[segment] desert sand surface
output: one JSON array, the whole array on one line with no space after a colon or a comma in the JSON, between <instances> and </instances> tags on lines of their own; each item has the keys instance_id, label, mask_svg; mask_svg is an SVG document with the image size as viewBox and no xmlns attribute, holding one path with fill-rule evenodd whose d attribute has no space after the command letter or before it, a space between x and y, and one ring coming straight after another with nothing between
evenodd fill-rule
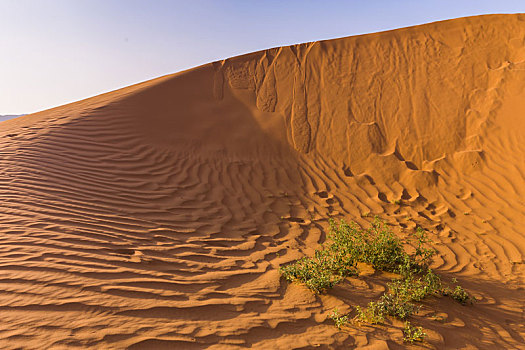
<instances>
[{"instance_id":1,"label":"desert sand surface","mask_svg":"<svg viewBox=\"0 0 525 350\"><path fill-rule=\"evenodd\" d=\"M0 123L0 348L5 349L59 349L82 348L111 349L272 349L349 348L525 349L525 15L490 15L451 20L385 32L270 49L216 62L67 105ZM327 315L336 307L344 311L379 297L386 284L368 276L343 282L324 295L314 295L306 287L280 279L278 267L314 252L326 239L329 218L345 218L366 226L375 214L384 219L400 234L420 226L428 231L439 254L432 267L445 278L456 277L477 302L465 307L447 298L431 298L413 322L424 326L428 336L423 344L404 345L401 324L352 327L339 332ZM423 316L433 313L440 315L440 322Z\"/></svg>"}]
</instances>

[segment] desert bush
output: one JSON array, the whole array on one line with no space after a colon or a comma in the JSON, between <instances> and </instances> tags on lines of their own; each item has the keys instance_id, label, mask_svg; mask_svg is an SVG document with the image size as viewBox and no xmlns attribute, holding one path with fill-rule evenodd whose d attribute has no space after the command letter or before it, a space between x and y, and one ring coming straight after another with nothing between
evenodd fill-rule
<instances>
[{"instance_id":1,"label":"desert bush","mask_svg":"<svg viewBox=\"0 0 525 350\"><path fill-rule=\"evenodd\" d=\"M442 289L443 289L443 285L441 281L441 278L436 274L429 268L423 278L426 284L426 290L427 294L434 294L441 293Z\"/></svg>"},{"instance_id":2,"label":"desert bush","mask_svg":"<svg viewBox=\"0 0 525 350\"><path fill-rule=\"evenodd\" d=\"M414 246L414 253L409 255L405 250L403 241L392 232L385 222L376 217L372 223L370 228L363 230L353 222L348 224L342 219L338 226L332 219L330 222L330 232L329 237L333 242L330 247L334 250L339 252L346 257L348 263L355 265L356 262L362 262L370 264L374 269L382 271L395 272L404 275L421 272L428 268L435 254L435 250L426 246L431 242L428 238L424 230L418 228L415 233L409 234L406 243Z\"/></svg>"},{"instance_id":3,"label":"desert bush","mask_svg":"<svg viewBox=\"0 0 525 350\"><path fill-rule=\"evenodd\" d=\"M341 315L338 310L339 309L335 308L330 316L330 318L334 321L335 325L339 330L348 323L348 316L346 315Z\"/></svg>"},{"instance_id":4,"label":"desert bush","mask_svg":"<svg viewBox=\"0 0 525 350\"><path fill-rule=\"evenodd\" d=\"M328 251L322 250L315 251L314 258L305 257L293 264L281 267L280 272L288 281L292 282L298 280L304 283L310 289L316 293L323 293L326 289L331 288L337 283L341 281L341 275L334 275L334 268L337 269L337 262L334 261L334 257L330 255Z\"/></svg>"},{"instance_id":5,"label":"desert bush","mask_svg":"<svg viewBox=\"0 0 525 350\"><path fill-rule=\"evenodd\" d=\"M434 273L431 269L428 269L426 274L421 277L416 277L412 273L401 279L396 279L388 284L391 295L392 294L401 300L407 301L419 301L430 295L440 294L442 290L442 285L440 277Z\"/></svg>"},{"instance_id":6,"label":"desert bush","mask_svg":"<svg viewBox=\"0 0 525 350\"><path fill-rule=\"evenodd\" d=\"M389 284L389 292L383 294L378 301L370 302L366 309L359 309L361 310L356 317L360 322L370 322L366 320L373 320L375 324L382 322L387 315L403 319L405 319L419 311L420 307L413 304L411 301L418 301L424 298L427 294L425 290L426 285L420 279L416 280L412 278L410 279L403 279L395 280Z\"/></svg>"},{"instance_id":7,"label":"desert bush","mask_svg":"<svg viewBox=\"0 0 525 350\"><path fill-rule=\"evenodd\" d=\"M415 278L411 276L403 279L397 279L388 284L389 289L391 294L395 296L397 299L407 301L419 301L428 295L427 290L427 286L425 282L420 278Z\"/></svg>"},{"instance_id":8,"label":"desert bush","mask_svg":"<svg viewBox=\"0 0 525 350\"><path fill-rule=\"evenodd\" d=\"M468 301L472 302L472 299L463 287L459 285L456 285L455 289L453 289L453 290L448 287L444 289L443 294L444 295L448 295L448 296L462 304L466 304Z\"/></svg>"},{"instance_id":9,"label":"desert bush","mask_svg":"<svg viewBox=\"0 0 525 350\"><path fill-rule=\"evenodd\" d=\"M357 262L369 263L375 270L390 271L396 271L406 255L401 240L395 236L384 222L376 218L369 229L363 230L354 223L347 224L343 219L338 226L332 219L330 222L330 233L329 238L333 241L332 248L346 257L348 262L354 265Z\"/></svg>"},{"instance_id":10,"label":"desert bush","mask_svg":"<svg viewBox=\"0 0 525 350\"><path fill-rule=\"evenodd\" d=\"M405 276L416 273L427 267L435 251L424 246L428 241L423 230L418 230L410 238L410 242L415 241L415 252L410 255L405 251L403 242L388 227L384 222L376 218L369 229L363 230L353 222L348 224L343 220L337 225L334 220L330 220L329 244L321 250L316 250L312 258L305 257L290 265L281 267L281 274L289 281L299 280L304 283L315 292L320 292L332 287L344 277L358 274L357 262L367 263L377 270L400 273Z\"/></svg>"},{"instance_id":11,"label":"desert bush","mask_svg":"<svg viewBox=\"0 0 525 350\"><path fill-rule=\"evenodd\" d=\"M279 272L289 281L299 280L315 292L320 293L333 286L347 276L358 275L357 262L367 263L377 270L400 273L404 276L409 276L420 271L428 266L435 251L424 246L428 241L424 231L419 229L409 237L409 241L415 246L415 252L410 255L405 251L403 242L388 227L384 222L376 218L369 229L364 230L354 223L347 224L343 219L338 226L335 221L330 220L329 244L321 250L316 250L313 257L305 257L288 266L281 267Z\"/></svg>"},{"instance_id":12,"label":"desert bush","mask_svg":"<svg viewBox=\"0 0 525 350\"><path fill-rule=\"evenodd\" d=\"M396 317L400 319L405 319L414 314L418 312L420 307L415 305L411 303L405 299L403 299L398 296L393 294L388 293L382 295L380 299L376 302L377 306L384 314Z\"/></svg>"},{"instance_id":13,"label":"desert bush","mask_svg":"<svg viewBox=\"0 0 525 350\"><path fill-rule=\"evenodd\" d=\"M355 318L357 321L364 322L372 324L376 324L384 322L385 318L385 314L383 308L378 305L378 304L374 302L369 302L368 307L362 308L360 306L356 306L357 313Z\"/></svg>"},{"instance_id":14,"label":"desert bush","mask_svg":"<svg viewBox=\"0 0 525 350\"><path fill-rule=\"evenodd\" d=\"M427 247L434 242L427 236L426 230L425 232L421 227L418 227L413 235L409 236L409 240L413 241L411 243L415 245L415 252L411 256L413 263L413 272L420 273L424 272L428 268L431 263L433 258L436 253L436 249Z\"/></svg>"},{"instance_id":15,"label":"desert bush","mask_svg":"<svg viewBox=\"0 0 525 350\"><path fill-rule=\"evenodd\" d=\"M335 221L330 220L329 242L320 250L316 250L313 257L305 257L291 264L280 268L281 275L291 282L300 281L316 293L321 293L334 286L346 277L359 274L357 267L358 262L370 264L375 270L397 273L400 277L388 282L388 290L376 301L371 302L364 308L356 306L356 321L375 324L384 322L386 316L392 316L403 320L418 312L421 307L413 303L432 295L448 295L463 304L472 299L464 289L459 285L453 290L443 284L440 277L429 268L436 251L428 245L432 243L423 229L418 228L403 241L392 232L386 223L376 217L369 229L363 229L353 222L349 224L342 220L337 225ZM405 334L407 341L421 340L424 335L421 327L414 327L408 323ZM335 309L331 317L339 329L349 320L347 315L339 315ZM406 245L411 247L409 254L405 249Z\"/></svg>"},{"instance_id":16,"label":"desert bush","mask_svg":"<svg viewBox=\"0 0 525 350\"><path fill-rule=\"evenodd\" d=\"M427 336L424 332L422 327L413 326L409 321L406 321L404 327L403 331L404 337L404 341L412 343L416 341L421 341Z\"/></svg>"}]
</instances>

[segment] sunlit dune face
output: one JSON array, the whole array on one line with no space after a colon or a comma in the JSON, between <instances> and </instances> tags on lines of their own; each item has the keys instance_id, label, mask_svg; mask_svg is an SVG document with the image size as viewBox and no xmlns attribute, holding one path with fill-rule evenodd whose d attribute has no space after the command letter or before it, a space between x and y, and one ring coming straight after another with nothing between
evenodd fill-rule
<instances>
[{"instance_id":1,"label":"sunlit dune face","mask_svg":"<svg viewBox=\"0 0 525 350\"><path fill-rule=\"evenodd\" d=\"M339 330L330 317L335 308L350 315L385 292L393 276L369 268L317 296L302 284L285 282L278 268L315 252L327 238L329 218L352 220L365 227L377 214L399 238L419 228L425 229L437 252L430 267L447 281L457 278L476 302L464 307L450 298L431 298L411 320L425 329L427 348L521 348L525 337L523 322L524 284L525 163L523 83L525 22L522 15L494 15L453 20L382 33L277 48L228 59L57 108L0 123L0 304L2 308L0 348L98 348L111 349L248 348L269 349L308 348L404 347L403 322L388 318L382 326L352 326Z\"/></svg>"}]
</instances>

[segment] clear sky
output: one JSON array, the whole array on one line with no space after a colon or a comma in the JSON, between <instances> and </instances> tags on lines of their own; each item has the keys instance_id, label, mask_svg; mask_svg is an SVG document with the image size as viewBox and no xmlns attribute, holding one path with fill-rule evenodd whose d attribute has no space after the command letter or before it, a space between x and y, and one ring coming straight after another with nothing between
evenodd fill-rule
<instances>
[{"instance_id":1,"label":"clear sky","mask_svg":"<svg viewBox=\"0 0 525 350\"><path fill-rule=\"evenodd\" d=\"M149 79L220 59L271 47L379 31L446 19L480 14L525 12L525 0L317 0L187 0L0 0L0 114L31 113L95 95Z\"/></svg>"}]
</instances>

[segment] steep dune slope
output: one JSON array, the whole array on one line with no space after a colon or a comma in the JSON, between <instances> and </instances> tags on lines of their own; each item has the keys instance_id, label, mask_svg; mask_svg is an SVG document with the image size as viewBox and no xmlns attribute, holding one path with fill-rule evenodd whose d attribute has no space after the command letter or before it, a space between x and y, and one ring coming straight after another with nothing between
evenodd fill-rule
<instances>
[{"instance_id":1,"label":"steep dune slope","mask_svg":"<svg viewBox=\"0 0 525 350\"><path fill-rule=\"evenodd\" d=\"M403 347L401 327L355 327L344 333L338 332L326 315L335 307L361 306L384 291L385 285L369 279L345 282L324 296L314 296L302 286L288 284L279 279L278 266L314 251L325 239L328 217L345 218L365 224L373 213L387 220L396 229L414 230L418 224L429 231L440 254L434 267L446 277L453 273L479 301L472 307L462 307L445 299L431 302L425 309L439 312L443 322L418 319L429 335L425 348L524 348L525 336L525 268L525 179L525 15L496 15L459 19L381 33L271 49L225 60L0 124L0 308L0 342L3 348L202 348L216 348Z\"/></svg>"}]
</instances>

